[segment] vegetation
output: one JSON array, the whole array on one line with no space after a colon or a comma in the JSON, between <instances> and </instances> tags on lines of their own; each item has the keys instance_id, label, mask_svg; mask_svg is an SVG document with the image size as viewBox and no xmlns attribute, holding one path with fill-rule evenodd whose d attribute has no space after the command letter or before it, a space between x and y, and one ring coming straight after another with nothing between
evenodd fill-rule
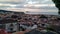
<instances>
[{"instance_id":1,"label":"vegetation","mask_svg":"<svg viewBox=\"0 0 60 34\"><path fill-rule=\"evenodd\" d=\"M60 0L52 0L55 4L56 6L59 10L59 12L58 12L60 15Z\"/></svg>"}]
</instances>

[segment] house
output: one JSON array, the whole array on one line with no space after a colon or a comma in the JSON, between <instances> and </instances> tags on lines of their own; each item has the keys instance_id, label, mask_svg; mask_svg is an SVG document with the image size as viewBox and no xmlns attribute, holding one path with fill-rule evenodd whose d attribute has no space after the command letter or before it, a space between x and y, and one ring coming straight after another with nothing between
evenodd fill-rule
<instances>
[{"instance_id":1,"label":"house","mask_svg":"<svg viewBox=\"0 0 60 34\"><path fill-rule=\"evenodd\" d=\"M4 29L8 32L12 32L11 33L18 31L17 24L18 23L14 20L10 19L4 19L0 20L0 29Z\"/></svg>"}]
</instances>

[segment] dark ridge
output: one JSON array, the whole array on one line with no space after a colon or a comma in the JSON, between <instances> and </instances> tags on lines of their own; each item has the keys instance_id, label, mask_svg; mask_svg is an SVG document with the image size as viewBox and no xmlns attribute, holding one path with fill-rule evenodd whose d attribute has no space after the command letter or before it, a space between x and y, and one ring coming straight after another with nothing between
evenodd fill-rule
<instances>
[{"instance_id":1,"label":"dark ridge","mask_svg":"<svg viewBox=\"0 0 60 34\"><path fill-rule=\"evenodd\" d=\"M23 12L14 12L14 14L26 14Z\"/></svg>"},{"instance_id":2,"label":"dark ridge","mask_svg":"<svg viewBox=\"0 0 60 34\"><path fill-rule=\"evenodd\" d=\"M26 14L23 12L18 12L12 11L4 10L0 10L0 12L6 13L5 12L17 14Z\"/></svg>"},{"instance_id":3,"label":"dark ridge","mask_svg":"<svg viewBox=\"0 0 60 34\"><path fill-rule=\"evenodd\" d=\"M43 15L42 14L40 18L49 18L47 17Z\"/></svg>"},{"instance_id":4,"label":"dark ridge","mask_svg":"<svg viewBox=\"0 0 60 34\"><path fill-rule=\"evenodd\" d=\"M4 10L0 10L0 12L14 12L12 11Z\"/></svg>"}]
</instances>

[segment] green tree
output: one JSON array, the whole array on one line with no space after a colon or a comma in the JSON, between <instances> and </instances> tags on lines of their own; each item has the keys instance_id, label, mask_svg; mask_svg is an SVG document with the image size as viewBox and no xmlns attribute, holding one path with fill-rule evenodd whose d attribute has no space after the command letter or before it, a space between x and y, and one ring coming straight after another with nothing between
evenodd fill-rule
<instances>
[{"instance_id":1,"label":"green tree","mask_svg":"<svg viewBox=\"0 0 60 34\"><path fill-rule=\"evenodd\" d=\"M59 12L58 12L60 15L60 0L51 0L56 4L54 5L58 8Z\"/></svg>"}]
</instances>

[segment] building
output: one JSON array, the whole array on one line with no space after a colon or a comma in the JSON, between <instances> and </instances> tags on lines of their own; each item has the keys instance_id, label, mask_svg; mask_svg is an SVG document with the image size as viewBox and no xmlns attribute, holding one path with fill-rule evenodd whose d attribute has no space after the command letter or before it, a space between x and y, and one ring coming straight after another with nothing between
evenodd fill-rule
<instances>
[{"instance_id":1,"label":"building","mask_svg":"<svg viewBox=\"0 0 60 34\"><path fill-rule=\"evenodd\" d=\"M0 29L4 29L8 32L12 33L18 31L17 24L17 22L11 19L2 19L4 20L0 20Z\"/></svg>"}]
</instances>

